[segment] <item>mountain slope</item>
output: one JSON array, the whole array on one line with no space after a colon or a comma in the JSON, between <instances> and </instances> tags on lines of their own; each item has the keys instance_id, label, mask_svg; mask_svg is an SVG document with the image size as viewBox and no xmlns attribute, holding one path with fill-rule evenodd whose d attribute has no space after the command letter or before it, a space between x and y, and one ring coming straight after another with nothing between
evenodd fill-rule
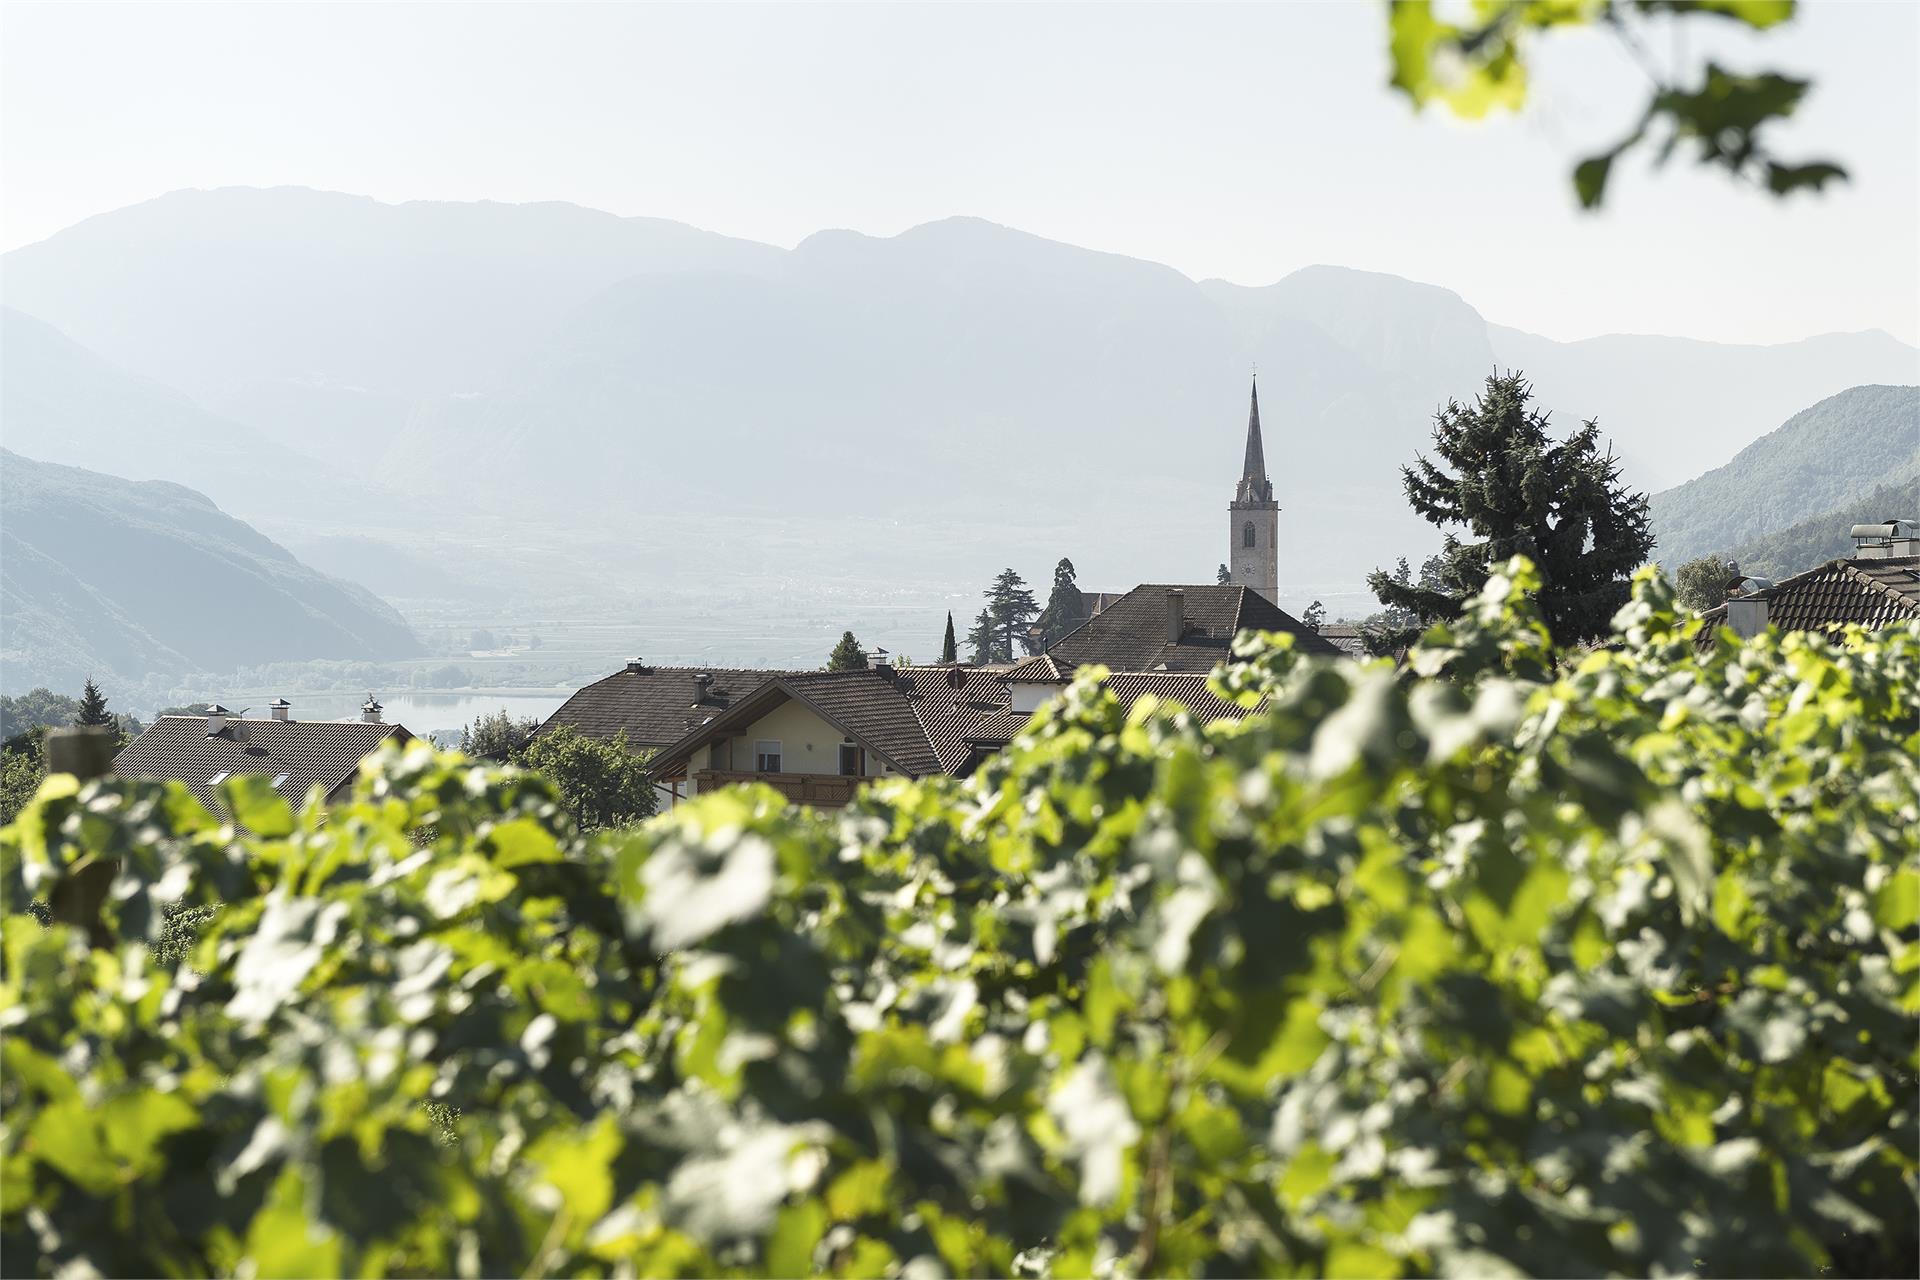
<instances>
[{"instance_id":1,"label":"mountain slope","mask_svg":"<svg viewBox=\"0 0 1920 1280\"><path fill-rule=\"evenodd\" d=\"M37 461L0 449L0 606L5 611L0 656L6 688L71 687L90 673L136 677L162 671L219 671L250 663L324 658L391 659L414 655L419 646L400 615L361 588L316 573L247 525L225 514L198 492L164 481L133 481Z\"/></svg>"},{"instance_id":2,"label":"mountain slope","mask_svg":"<svg viewBox=\"0 0 1920 1280\"><path fill-rule=\"evenodd\" d=\"M363 512L378 499L333 465L275 442L252 428L208 412L181 393L154 380L125 372L40 320L9 307L0 307L0 445L39 460L140 479L171 480L207 493L228 510L250 519L324 506L343 517Z\"/></svg>"},{"instance_id":3,"label":"mountain slope","mask_svg":"<svg viewBox=\"0 0 1920 1280\"><path fill-rule=\"evenodd\" d=\"M1850 531L1856 524L1874 524L1896 519L1920 519L1920 474L1900 483L1883 485L1843 506L1737 546L1727 554L1745 574L1780 579L1854 552Z\"/></svg>"},{"instance_id":4,"label":"mountain slope","mask_svg":"<svg viewBox=\"0 0 1920 1280\"><path fill-rule=\"evenodd\" d=\"M1887 485L1909 485L1920 476L1920 386L1858 386L1814 403L1738 453L1726 465L1652 498L1652 512L1659 560L1671 567L1702 554L1717 553L1841 508Z\"/></svg>"},{"instance_id":5,"label":"mountain slope","mask_svg":"<svg viewBox=\"0 0 1920 1280\"><path fill-rule=\"evenodd\" d=\"M1593 417L1614 442L1632 483L1653 493L1701 475L1783 421L1790 412L1855 385L1920 383L1920 353L1880 331L1825 335L1775 346L1744 346L1669 337L1615 335L1564 344L1497 325L1489 330L1495 360L1528 373L1542 402L1569 426Z\"/></svg>"}]
</instances>

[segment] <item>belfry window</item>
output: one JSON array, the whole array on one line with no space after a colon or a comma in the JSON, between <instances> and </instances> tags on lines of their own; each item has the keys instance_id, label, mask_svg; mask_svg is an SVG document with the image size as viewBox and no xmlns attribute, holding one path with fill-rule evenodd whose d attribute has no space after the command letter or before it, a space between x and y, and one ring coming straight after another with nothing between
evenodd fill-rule
<instances>
[{"instance_id":1,"label":"belfry window","mask_svg":"<svg viewBox=\"0 0 1920 1280\"><path fill-rule=\"evenodd\" d=\"M1248 548L1256 547L1256 539L1255 526L1253 522L1247 521L1243 528L1242 546Z\"/></svg>"}]
</instances>

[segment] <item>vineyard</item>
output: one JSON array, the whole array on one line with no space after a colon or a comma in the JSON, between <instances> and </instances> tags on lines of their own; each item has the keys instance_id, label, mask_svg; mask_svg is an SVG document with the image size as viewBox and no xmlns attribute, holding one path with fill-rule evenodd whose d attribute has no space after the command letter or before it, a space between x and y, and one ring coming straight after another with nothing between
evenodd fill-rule
<instances>
[{"instance_id":1,"label":"vineyard","mask_svg":"<svg viewBox=\"0 0 1920 1280\"><path fill-rule=\"evenodd\" d=\"M836 816L790 810L768 789L721 791L641 826L582 835L541 780L418 747L381 756L345 806L291 808L258 778L225 783L231 815L208 814L178 785L55 776L0 839L5 971L0 986L0 1248L8 1274L237 1275L1774 1275L1914 1273L1920 1158L1920 630L1698 642L1657 576L1644 572L1606 647L1556 652L1532 604L1533 570L1513 561L1458 622L1429 630L1404 667L1299 656L1282 639L1249 637L1215 686L1259 711L1201 730L1170 705L1118 706L1084 679L972 778L877 784ZM104 862L114 877L95 918L79 887Z\"/></svg>"}]
</instances>

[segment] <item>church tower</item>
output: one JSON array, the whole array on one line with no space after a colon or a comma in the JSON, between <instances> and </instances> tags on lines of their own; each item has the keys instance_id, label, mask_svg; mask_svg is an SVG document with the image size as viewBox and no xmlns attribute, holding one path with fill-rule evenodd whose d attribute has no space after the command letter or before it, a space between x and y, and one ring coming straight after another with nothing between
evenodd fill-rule
<instances>
[{"instance_id":1,"label":"church tower","mask_svg":"<svg viewBox=\"0 0 1920 1280\"><path fill-rule=\"evenodd\" d=\"M1278 595L1277 519L1279 508L1266 472L1258 404L1257 378L1253 385L1242 475L1230 507L1230 584L1252 588L1276 604Z\"/></svg>"}]
</instances>

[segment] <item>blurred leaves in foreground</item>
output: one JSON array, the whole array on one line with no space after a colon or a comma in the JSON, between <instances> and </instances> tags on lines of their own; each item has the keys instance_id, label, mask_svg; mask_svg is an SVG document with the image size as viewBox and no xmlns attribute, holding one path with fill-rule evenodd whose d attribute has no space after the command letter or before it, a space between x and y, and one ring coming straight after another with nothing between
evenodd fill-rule
<instances>
[{"instance_id":1,"label":"blurred leaves in foreground","mask_svg":"<svg viewBox=\"0 0 1920 1280\"><path fill-rule=\"evenodd\" d=\"M1696 643L1659 580L1643 573L1606 649L1557 654L1528 598L1534 571L1515 560L1454 621L1427 632L1405 668L1298 657L1282 638L1247 638L1220 691L1266 704L1243 722L1199 728L1172 704L1118 705L1084 680L972 779L879 783L839 815L790 810L768 789L720 791L642 826L583 836L544 781L416 746L377 758L349 802L329 810L235 789L250 836L170 784L52 777L0 840L5 978L0 983L0 1244L10 1273L284 1274L1806 1274L1904 1269L1915 1252L1916 1013L1920 1013L1920 631ZM25 908L100 859L116 864L100 949L77 927L42 927Z\"/></svg>"}]
</instances>

